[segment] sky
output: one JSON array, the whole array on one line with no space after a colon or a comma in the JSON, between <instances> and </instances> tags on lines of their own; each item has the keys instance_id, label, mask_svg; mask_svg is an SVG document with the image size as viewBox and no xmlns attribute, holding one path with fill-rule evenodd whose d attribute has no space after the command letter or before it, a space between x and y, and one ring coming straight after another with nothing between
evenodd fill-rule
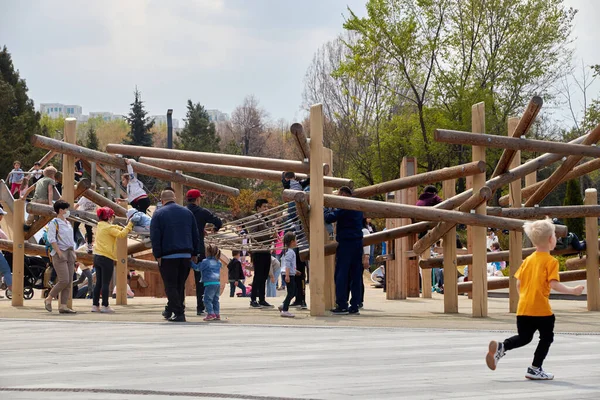
<instances>
[{"instance_id":1,"label":"sky","mask_svg":"<svg viewBox=\"0 0 600 400\"><path fill-rule=\"evenodd\" d=\"M107 111L119 114L127 114L136 84L151 115L165 114L168 108L174 109L174 118L183 119L187 100L199 102L207 108L229 113L248 95L255 95L273 121L282 118L290 122L301 120L305 114L301 107L305 73L317 49L343 31L344 18L348 16L348 6L359 15L365 15L365 0L179 0L175 2L152 0L114 0L92 1L64 0L0 0L2 4L0 18L0 46L5 44L12 55L14 64L28 84L30 96L36 104L53 102L82 105L84 115L92 111ZM600 0L565 0L566 4L580 10L576 18L574 31L576 58L588 64L600 64L600 48L597 44L600 33ZM600 82L596 82L590 91L596 98L600 91Z\"/></svg>"}]
</instances>

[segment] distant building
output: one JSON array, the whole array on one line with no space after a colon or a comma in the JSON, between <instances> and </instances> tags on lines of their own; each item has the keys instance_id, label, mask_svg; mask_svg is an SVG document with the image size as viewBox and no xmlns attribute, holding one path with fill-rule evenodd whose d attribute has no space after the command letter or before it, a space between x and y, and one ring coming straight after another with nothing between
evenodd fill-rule
<instances>
[{"instance_id":1,"label":"distant building","mask_svg":"<svg viewBox=\"0 0 600 400\"><path fill-rule=\"evenodd\" d=\"M96 118L101 117L104 121L123 120L124 116L122 115L114 114L110 112L90 112L89 114L89 118Z\"/></svg>"},{"instance_id":2,"label":"distant building","mask_svg":"<svg viewBox=\"0 0 600 400\"><path fill-rule=\"evenodd\" d=\"M58 103L40 103L40 113L49 115L51 118L68 117L73 117L79 120L82 115L82 107L78 105L70 105Z\"/></svg>"},{"instance_id":3,"label":"distant building","mask_svg":"<svg viewBox=\"0 0 600 400\"><path fill-rule=\"evenodd\" d=\"M209 116L211 122L216 123L218 122L229 121L230 118L228 114L215 109L211 109L213 110L206 110Z\"/></svg>"},{"instance_id":4,"label":"distant building","mask_svg":"<svg viewBox=\"0 0 600 400\"><path fill-rule=\"evenodd\" d=\"M165 115L153 115L148 117L151 119L154 119L156 125L161 124L167 124L167 116ZM173 127L175 129L179 128L179 123L178 119L172 119Z\"/></svg>"}]
</instances>

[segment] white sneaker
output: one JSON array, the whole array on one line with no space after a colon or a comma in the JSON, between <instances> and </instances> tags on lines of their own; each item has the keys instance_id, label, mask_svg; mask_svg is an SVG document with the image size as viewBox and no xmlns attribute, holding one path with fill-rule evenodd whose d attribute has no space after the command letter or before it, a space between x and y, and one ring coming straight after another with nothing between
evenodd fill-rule
<instances>
[{"instance_id":1,"label":"white sneaker","mask_svg":"<svg viewBox=\"0 0 600 400\"><path fill-rule=\"evenodd\" d=\"M93 305L91 309L91 312L100 312L100 307L98 306Z\"/></svg>"},{"instance_id":2,"label":"white sneaker","mask_svg":"<svg viewBox=\"0 0 600 400\"><path fill-rule=\"evenodd\" d=\"M280 315L281 315L281 317L289 318L293 318L296 316L288 311L282 311Z\"/></svg>"},{"instance_id":3,"label":"white sneaker","mask_svg":"<svg viewBox=\"0 0 600 400\"><path fill-rule=\"evenodd\" d=\"M489 348L488 352L486 356L486 364L491 370L495 370L498 362L505 354L504 347L503 343L495 341L491 341L489 344Z\"/></svg>"},{"instance_id":4,"label":"white sneaker","mask_svg":"<svg viewBox=\"0 0 600 400\"><path fill-rule=\"evenodd\" d=\"M105 307L104 307L104 306L100 308L100 313L109 313L111 314L116 312L109 306Z\"/></svg>"},{"instance_id":5,"label":"white sneaker","mask_svg":"<svg viewBox=\"0 0 600 400\"><path fill-rule=\"evenodd\" d=\"M528 367L525 377L528 379L533 380L552 380L554 379L554 375L543 370L541 367L539 368Z\"/></svg>"}]
</instances>

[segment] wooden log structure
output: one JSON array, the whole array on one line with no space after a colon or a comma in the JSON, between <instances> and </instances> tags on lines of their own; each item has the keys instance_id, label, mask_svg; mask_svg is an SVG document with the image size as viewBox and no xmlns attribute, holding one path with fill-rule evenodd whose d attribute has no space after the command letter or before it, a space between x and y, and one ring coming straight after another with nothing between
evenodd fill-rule
<instances>
[{"instance_id":1,"label":"wooden log structure","mask_svg":"<svg viewBox=\"0 0 600 400\"><path fill-rule=\"evenodd\" d=\"M4 207L5 211L10 212L14 212L14 198L10 192L10 190L6 184L4 180L0 180L0 201Z\"/></svg>"},{"instance_id":2,"label":"wooden log structure","mask_svg":"<svg viewBox=\"0 0 600 400\"><path fill-rule=\"evenodd\" d=\"M120 183L116 180L100 165L96 163L96 172L101 175L102 178L106 183L114 188L120 187ZM84 159L81 159L84 170L91 174L92 168L92 163ZM121 197L125 198L127 197L126 190L120 188L121 192Z\"/></svg>"},{"instance_id":3,"label":"wooden log structure","mask_svg":"<svg viewBox=\"0 0 600 400\"><path fill-rule=\"evenodd\" d=\"M595 171L600 168L600 159L595 159L590 161L580 164L567 174L561 181L561 183L577 178ZM525 199L529 198L546 180L531 184L526 186L526 187L522 189L522 197ZM509 206L509 198L507 194L499 199L499 205L504 206Z\"/></svg>"},{"instance_id":4,"label":"wooden log structure","mask_svg":"<svg viewBox=\"0 0 600 400\"><path fill-rule=\"evenodd\" d=\"M46 204L36 203L31 202L26 204L26 209L27 213L46 217L55 218L56 214L52 206ZM71 210L70 212L71 216L85 219L89 219L98 222L98 219L96 213L79 210ZM122 224L126 224L126 218L116 217L115 222Z\"/></svg>"},{"instance_id":5,"label":"wooden log structure","mask_svg":"<svg viewBox=\"0 0 600 400\"><path fill-rule=\"evenodd\" d=\"M559 272L560 282L569 282L581 280L586 280L587 270L577 270L575 271L567 271ZM509 287L509 277L504 277L491 280L488 280L487 285L488 290L505 289ZM459 293L468 293L472 291L472 282L462 282L458 284L458 289Z\"/></svg>"},{"instance_id":6,"label":"wooden log structure","mask_svg":"<svg viewBox=\"0 0 600 400\"><path fill-rule=\"evenodd\" d=\"M525 219L542 219L548 216L554 218L571 218L594 217L600 217L600 205L584 205L582 206L554 206L511 208L489 207L487 209L489 215L499 216L508 218Z\"/></svg>"},{"instance_id":7,"label":"wooden log structure","mask_svg":"<svg viewBox=\"0 0 600 400\"><path fill-rule=\"evenodd\" d=\"M313 211L309 216L310 229L309 244L309 249L311 260L310 283L311 281L310 300L311 305L310 310L311 316L321 316L325 315L326 294L324 289L325 281L325 255L324 251L325 239L325 233L324 218L322 212L324 206L323 165L324 155L323 138L324 120L322 104L316 104L311 106L310 111L310 131L311 135L310 148L310 162L311 188L310 207Z\"/></svg>"},{"instance_id":8,"label":"wooden log structure","mask_svg":"<svg viewBox=\"0 0 600 400\"><path fill-rule=\"evenodd\" d=\"M504 173L487 181L485 184L493 193L505 185L522 178L561 159L562 155L550 154L544 154ZM472 209L482 204L482 197L481 192L473 196L473 190L469 189L433 207L436 209L452 209L467 204L461 208L464 212L468 212ZM451 225L447 223L441 223L414 245L419 249L424 248L431 245L437 241L450 229ZM588 138L589 133L569 142L575 144L581 143Z\"/></svg>"},{"instance_id":9,"label":"wooden log structure","mask_svg":"<svg viewBox=\"0 0 600 400\"><path fill-rule=\"evenodd\" d=\"M38 231L46 226L54 217L48 216L41 216L38 220L34 222L25 234L25 240L28 240L35 235ZM74 188L73 193L74 198L79 197L89 189L91 184L88 179L81 179L78 183ZM63 188L69 185L64 184ZM74 205L71 201L71 207Z\"/></svg>"},{"instance_id":10,"label":"wooden log structure","mask_svg":"<svg viewBox=\"0 0 600 400\"><path fill-rule=\"evenodd\" d=\"M122 218L126 217L127 209L114 202L94 191L90 189L83 192L83 196L90 200L96 204L101 207L108 207L115 211L115 215Z\"/></svg>"},{"instance_id":11,"label":"wooden log structure","mask_svg":"<svg viewBox=\"0 0 600 400\"><path fill-rule=\"evenodd\" d=\"M24 205L25 199L21 199L15 200L14 205L12 235L13 240L6 250L13 252L13 258L12 273L13 283L12 290L13 294L12 301L12 306L23 306L24 298L24 268L25 242L23 225L24 221Z\"/></svg>"},{"instance_id":12,"label":"wooden log structure","mask_svg":"<svg viewBox=\"0 0 600 400\"><path fill-rule=\"evenodd\" d=\"M534 96L530 101L522 116L518 121L514 129L508 131L512 131L511 137L515 138L519 138L526 135L536 118L543 104L542 98L538 96ZM514 150L505 149L502 154L497 164L491 177L493 178L506 172L509 168L513 159L518 156Z\"/></svg>"},{"instance_id":13,"label":"wooden log structure","mask_svg":"<svg viewBox=\"0 0 600 400\"><path fill-rule=\"evenodd\" d=\"M600 157L600 148L595 146L591 146L580 144L573 144L530 139L508 137L488 134L471 133L460 131L440 129L436 129L434 133L434 139L438 142L450 144L463 144L474 145L484 147L507 149L515 151L528 151L542 153L549 153L566 155L570 156L573 155L581 157Z\"/></svg>"},{"instance_id":14,"label":"wooden log structure","mask_svg":"<svg viewBox=\"0 0 600 400\"><path fill-rule=\"evenodd\" d=\"M364 246L376 244L419 233L432 228L436 224L433 222L420 222L418 223L378 232L369 235L363 239L363 244ZM325 246L325 255L335 255L338 243L334 242ZM310 260L309 249L300 250L300 257L302 261Z\"/></svg>"},{"instance_id":15,"label":"wooden log structure","mask_svg":"<svg viewBox=\"0 0 600 400\"><path fill-rule=\"evenodd\" d=\"M128 269L143 271L158 271L158 265L156 261L139 260L132 257L127 257ZM47 257L46 246L25 242L24 247L24 255ZM89 254L86 252L76 252L77 261L90 266L93 262L93 254ZM0 250L5 251L13 252L13 241L0 239Z\"/></svg>"},{"instance_id":16,"label":"wooden log structure","mask_svg":"<svg viewBox=\"0 0 600 400\"><path fill-rule=\"evenodd\" d=\"M169 159L173 160L197 162L211 164L227 165L281 171L289 171L308 174L310 171L309 164L301 161L284 160L278 159L215 153L196 152L192 151L167 149L117 144L109 144L106 149L108 153L134 156L138 156Z\"/></svg>"},{"instance_id":17,"label":"wooden log structure","mask_svg":"<svg viewBox=\"0 0 600 400\"><path fill-rule=\"evenodd\" d=\"M443 272L445 277L454 277L457 270L457 260L456 235L456 228L452 227L443 237L443 252L444 256L443 267ZM444 280L444 313L458 313L458 283L456 279ZM443 193L445 198L453 197L456 193L456 180L454 179L443 181Z\"/></svg>"},{"instance_id":18,"label":"wooden log structure","mask_svg":"<svg viewBox=\"0 0 600 400\"><path fill-rule=\"evenodd\" d=\"M417 186L439 182L450 179L454 179L485 172L486 168L485 162L481 161L479 162L473 162L456 166L401 178L377 184L356 189L353 192L353 196L359 198L365 198Z\"/></svg>"},{"instance_id":19,"label":"wooden log structure","mask_svg":"<svg viewBox=\"0 0 600 400\"><path fill-rule=\"evenodd\" d=\"M64 152L62 164L63 179L64 181L62 187L61 199L73 205L76 198L74 195L75 169L75 156ZM64 123L64 143L67 144L75 145L76 139L76 125L77 121L76 118L65 118Z\"/></svg>"},{"instance_id":20,"label":"wooden log structure","mask_svg":"<svg viewBox=\"0 0 600 400\"><path fill-rule=\"evenodd\" d=\"M306 136L300 123L295 123L291 125L290 130L291 133L294 138L301 155L303 159L310 159L310 149L309 142Z\"/></svg>"},{"instance_id":21,"label":"wooden log structure","mask_svg":"<svg viewBox=\"0 0 600 400\"><path fill-rule=\"evenodd\" d=\"M325 256L325 264L324 262L325 276L324 285L325 309L332 309L336 307L335 298L335 256ZM325 178L333 176L333 151L328 148L324 148L324 157L323 161L329 165L330 167L327 177L324 177L324 184L325 182ZM326 228L324 231L324 244L326 245L331 243L335 240L329 234ZM325 194L332 194L333 192L332 188L325 185L323 190ZM304 203L306 209L302 211L308 214L309 210L308 205ZM306 237L310 237L308 233ZM298 204L296 204L297 208Z\"/></svg>"},{"instance_id":22,"label":"wooden log structure","mask_svg":"<svg viewBox=\"0 0 600 400\"><path fill-rule=\"evenodd\" d=\"M517 279L514 277L523 260L522 253L522 232L509 232L509 247L510 251L509 260L509 312L516 313L518 307L519 297L519 291L517 285ZM510 183L509 188L509 195L513 209L520 208L522 203L521 191L522 191L521 179ZM508 135L514 137L517 135L516 128L518 128L519 120L516 118L509 118L508 123ZM515 168L521 164L521 151L516 151L510 163L510 168Z\"/></svg>"},{"instance_id":23,"label":"wooden log structure","mask_svg":"<svg viewBox=\"0 0 600 400\"><path fill-rule=\"evenodd\" d=\"M183 161L177 161L146 157L140 157L138 161L142 163L166 169L179 169L187 172L200 173L219 176L226 176L253 179L259 179L280 182L284 171L277 171L262 169L250 168L235 166L220 165ZM350 179L324 176L324 186L338 188L342 186L354 187L354 182ZM301 180L308 178L308 174L296 173L296 178Z\"/></svg>"},{"instance_id":24,"label":"wooden log structure","mask_svg":"<svg viewBox=\"0 0 600 400\"><path fill-rule=\"evenodd\" d=\"M239 196L239 190L235 188L172 172L167 170L136 162L131 159L130 163L135 172L140 174L154 177L162 180L181 183L191 187L209 191L230 196ZM63 154L67 154L103 164L112 165L122 169L126 169L126 161L120 157L85 148L77 145L61 142L57 140L39 135L32 135L31 142L34 146L56 151ZM165 149L152 149L155 150L166 150L169 152L175 152L175 150Z\"/></svg>"},{"instance_id":25,"label":"wooden log structure","mask_svg":"<svg viewBox=\"0 0 600 400\"><path fill-rule=\"evenodd\" d=\"M547 195L553 191L556 186L560 184L564 178L584 156L577 155L575 156L569 156L552 174L528 199L525 203L525 207L530 207L540 203ZM600 124L598 124L586 137L583 142L584 145L589 145L596 144L600 138Z\"/></svg>"}]
</instances>

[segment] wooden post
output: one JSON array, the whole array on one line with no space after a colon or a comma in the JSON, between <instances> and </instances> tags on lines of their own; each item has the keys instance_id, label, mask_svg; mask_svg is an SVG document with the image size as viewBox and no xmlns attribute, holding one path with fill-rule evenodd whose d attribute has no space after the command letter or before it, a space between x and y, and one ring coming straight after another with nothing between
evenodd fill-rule
<instances>
[{"instance_id":1,"label":"wooden post","mask_svg":"<svg viewBox=\"0 0 600 400\"><path fill-rule=\"evenodd\" d=\"M115 199L117 199L121 198L121 170L120 168L116 168L115 171L115 183L116 181L115 190Z\"/></svg>"},{"instance_id":2,"label":"wooden post","mask_svg":"<svg viewBox=\"0 0 600 400\"><path fill-rule=\"evenodd\" d=\"M73 187L74 178L75 156L68 154L63 154L63 162L62 166L63 170L63 177L61 198L69 203L73 206L74 198L74 185ZM64 128L64 143L75 144L76 140L76 118L66 118Z\"/></svg>"},{"instance_id":3,"label":"wooden post","mask_svg":"<svg viewBox=\"0 0 600 400\"><path fill-rule=\"evenodd\" d=\"M458 313L458 293L457 270L456 227L454 226L443 236L443 252L444 292L444 313ZM456 179L443 181L443 193L445 199L453 197L456 193Z\"/></svg>"},{"instance_id":4,"label":"wooden post","mask_svg":"<svg viewBox=\"0 0 600 400\"><path fill-rule=\"evenodd\" d=\"M184 189L183 184L176 182L171 182L171 186L173 187L175 193L176 203L183 205L185 204L184 193ZM181 171L177 170L174 173L181 174Z\"/></svg>"},{"instance_id":5,"label":"wooden post","mask_svg":"<svg viewBox=\"0 0 600 400\"><path fill-rule=\"evenodd\" d=\"M412 249L416 240L416 234L411 234L395 241L395 258L397 261L395 278L398 285L394 294L389 294L389 298L405 299L407 297L419 297L419 269L417 265L417 260L408 256L408 251ZM396 192L395 203L402 204L415 205L417 200L417 187L410 187ZM414 157L403 157L400 168L400 178L410 177L416 175L418 170L417 159ZM400 222L402 226L410 225L413 221L409 218L402 218Z\"/></svg>"},{"instance_id":6,"label":"wooden post","mask_svg":"<svg viewBox=\"0 0 600 400\"><path fill-rule=\"evenodd\" d=\"M323 163L324 159L323 154L323 115L322 104L316 104L310 107L310 130L311 134L310 147L310 165L311 185L310 208L311 206L310 219L310 231L309 244L311 265L310 272L310 314L313 316L321 316L325 315L325 304L326 304L324 287L325 283L325 256L324 251L325 239L325 231L323 213L324 202L323 195Z\"/></svg>"},{"instance_id":7,"label":"wooden post","mask_svg":"<svg viewBox=\"0 0 600 400\"><path fill-rule=\"evenodd\" d=\"M97 174L97 165L95 162L91 162L90 165L90 178L92 183L95 184L96 184Z\"/></svg>"},{"instance_id":8,"label":"wooden post","mask_svg":"<svg viewBox=\"0 0 600 400\"><path fill-rule=\"evenodd\" d=\"M432 270L420 270L422 281L422 298L432 298ZM424 260L428 260L431 256L431 248L427 248L424 253L421 254L420 258Z\"/></svg>"},{"instance_id":9,"label":"wooden post","mask_svg":"<svg viewBox=\"0 0 600 400\"><path fill-rule=\"evenodd\" d=\"M486 238L486 228L482 226L474 226L471 228L472 236L472 243L473 265L469 272L472 277L473 285L473 294L472 309L473 317L487 317L488 313L487 300L487 261ZM476 133L485 133L485 104L482 102L472 106L472 131ZM475 193L485 185L486 181L485 173L481 173L473 176L473 192ZM485 147L473 146L472 151L472 161L485 161ZM476 208L476 214L482 215L486 215L486 204L484 203Z\"/></svg>"},{"instance_id":10,"label":"wooden post","mask_svg":"<svg viewBox=\"0 0 600 400\"><path fill-rule=\"evenodd\" d=\"M519 268L523 261L522 252L522 232L509 231L509 269L510 273L509 284L509 313L516 313L519 300L519 293L517 287L517 281L513 276ZM510 207L520 209L522 204L521 189L521 179L509 183L509 189ZM519 118L509 118L508 123L508 135L514 137L516 128L519 122ZM521 164L521 153L518 151L514 153L509 169L513 169Z\"/></svg>"},{"instance_id":11,"label":"wooden post","mask_svg":"<svg viewBox=\"0 0 600 400\"><path fill-rule=\"evenodd\" d=\"M25 203L24 199L21 198L14 201L13 208L13 228L12 235L13 241L13 246L12 250L13 254L13 269L12 273L13 283L12 289L13 295L12 302L12 306L23 306L24 274L24 257L25 253L24 242L24 231L23 227L25 222L24 217Z\"/></svg>"},{"instance_id":12,"label":"wooden post","mask_svg":"<svg viewBox=\"0 0 600 400\"><path fill-rule=\"evenodd\" d=\"M115 270L116 277L115 281L116 285L116 305L127 305L127 274L128 270L127 266L128 262L128 258L127 251L128 247L127 242L127 237L121 238L116 241L117 254L116 271Z\"/></svg>"},{"instance_id":13,"label":"wooden post","mask_svg":"<svg viewBox=\"0 0 600 400\"><path fill-rule=\"evenodd\" d=\"M589 217L585 219L587 244L586 252L587 288L587 305L588 311L600 311L600 286L598 264L598 245L596 239L598 236L598 217ZM585 205L598 205L597 189L586 189L585 194Z\"/></svg>"},{"instance_id":14,"label":"wooden post","mask_svg":"<svg viewBox=\"0 0 600 400\"><path fill-rule=\"evenodd\" d=\"M330 255L325 257L325 279L324 283L325 297L325 310L335 308L336 305L335 300L335 281L334 277L335 269L335 255ZM324 148L324 162L330 165L328 176L333 176L333 151L328 148ZM336 241L330 237L328 232L324 229L325 241L326 245ZM324 186L324 194L332 194L333 191L331 187ZM296 125L295 123L292 128Z\"/></svg>"},{"instance_id":15,"label":"wooden post","mask_svg":"<svg viewBox=\"0 0 600 400\"><path fill-rule=\"evenodd\" d=\"M386 300L401 300L407 298L408 286L408 275L402 275L408 273L408 268L403 268L402 263L406 262L403 257L404 252L402 239L399 238L388 241L387 248L387 254L391 257L386 262L385 268L386 286ZM402 219L396 218L386 218L386 230L388 231L400 227L402 223ZM392 199L386 199L386 201L396 203L401 202L401 191L397 190ZM400 164L401 176L406 168L406 156Z\"/></svg>"},{"instance_id":16,"label":"wooden post","mask_svg":"<svg viewBox=\"0 0 600 400\"><path fill-rule=\"evenodd\" d=\"M537 180L537 171L535 171L525 176L525 187L528 187L536 184Z\"/></svg>"}]
</instances>

